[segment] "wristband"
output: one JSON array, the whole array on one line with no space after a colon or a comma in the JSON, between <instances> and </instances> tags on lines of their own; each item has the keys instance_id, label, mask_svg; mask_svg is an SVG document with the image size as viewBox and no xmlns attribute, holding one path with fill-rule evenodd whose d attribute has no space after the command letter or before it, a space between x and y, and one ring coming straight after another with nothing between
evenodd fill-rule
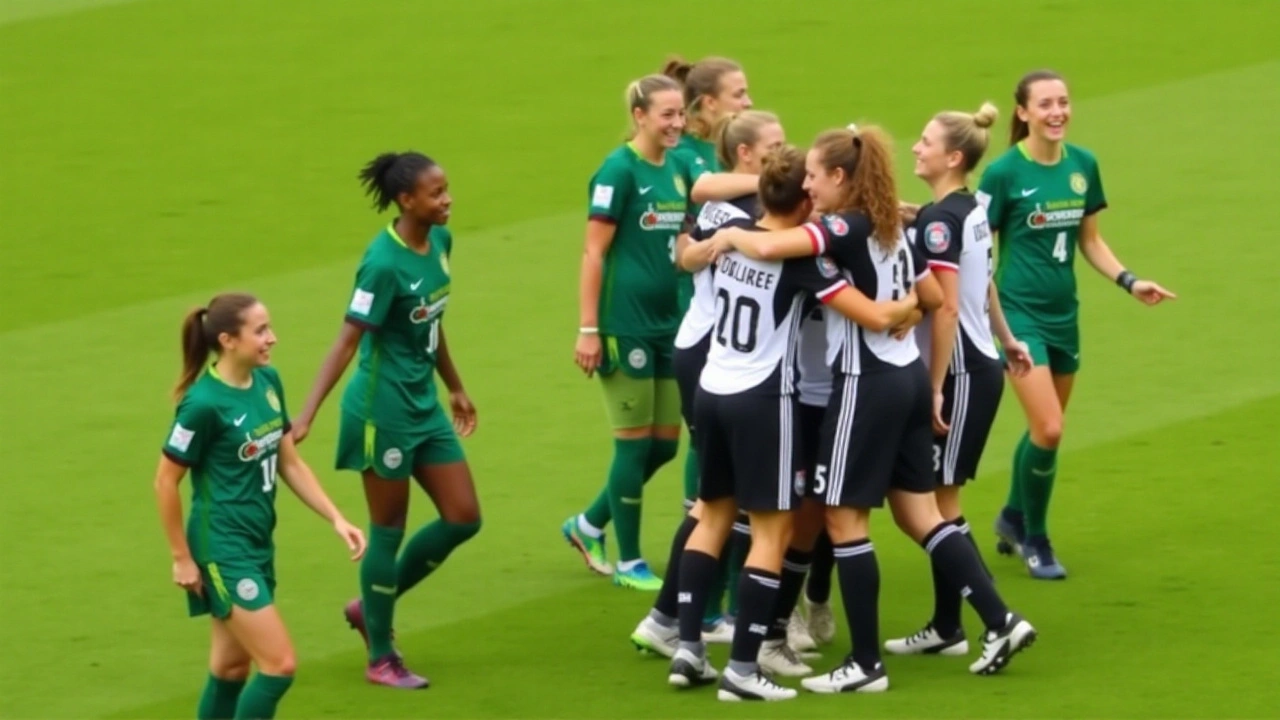
<instances>
[{"instance_id":1,"label":"wristband","mask_svg":"<svg viewBox=\"0 0 1280 720\"><path fill-rule=\"evenodd\" d=\"M599 331L597 327L579 327L579 334L598 334Z\"/></svg>"},{"instance_id":2,"label":"wristband","mask_svg":"<svg viewBox=\"0 0 1280 720\"><path fill-rule=\"evenodd\" d=\"M1128 270L1123 270L1117 277L1115 281L1118 286L1124 289L1127 293L1131 293L1133 285L1137 282L1138 277Z\"/></svg>"}]
</instances>

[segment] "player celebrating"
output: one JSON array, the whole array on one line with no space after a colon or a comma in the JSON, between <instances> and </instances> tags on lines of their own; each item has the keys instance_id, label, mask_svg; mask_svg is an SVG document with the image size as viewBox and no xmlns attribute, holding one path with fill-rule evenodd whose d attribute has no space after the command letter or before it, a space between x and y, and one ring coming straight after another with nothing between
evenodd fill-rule
<instances>
[{"instance_id":1,"label":"player celebrating","mask_svg":"<svg viewBox=\"0 0 1280 720\"><path fill-rule=\"evenodd\" d=\"M835 377L831 403L824 419L820 459L809 490L827 504L826 524L832 543L854 650L834 671L802 681L806 688L817 693L884 691L889 681L880 659L878 636L879 571L868 531L870 510L889 500L897 524L929 553L931 560L957 587L968 587L968 598L987 626L982 656L970 666L971 673L994 674L1036 637L1034 627L1003 605L972 544L940 515L933 495L931 401L928 375L909 327L922 316L915 304L917 288L923 310L940 306L943 294L920 256L902 232L888 140L877 128L824 131L808 154L806 186L822 219L794 230L754 234L729 228L716 239L755 256L774 258L829 253L852 286L880 304L865 307L848 320L829 317L829 357Z\"/></svg>"},{"instance_id":2,"label":"player celebrating","mask_svg":"<svg viewBox=\"0 0 1280 720\"><path fill-rule=\"evenodd\" d=\"M691 232L691 240L679 255L680 268L692 274L694 286L693 297L676 334L673 368L681 399L681 408L691 433L691 446L696 443L693 418L694 400L711 341L712 330L717 320L712 244L703 242L722 226L751 227L759 213L756 192L728 201L714 201L703 205ZM668 657L675 652L678 635L676 624L679 561L687 540L702 512L698 502L696 464L692 487L686 486L688 513L674 535L663 584L653 608L632 634L632 641L637 647ZM725 118L717 127L719 166L736 173L759 175L764 157L785 143L785 135L777 115L751 109ZM703 639L713 642L728 642L732 637L732 625L709 618ZM714 590L708 606L709 613L719 608L718 594Z\"/></svg>"},{"instance_id":3,"label":"player celebrating","mask_svg":"<svg viewBox=\"0 0 1280 720\"><path fill-rule=\"evenodd\" d=\"M380 154L359 175L379 212L394 204L399 214L369 245L356 272L355 287L337 339L326 357L293 432L304 438L320 406L359 350L359 364L343 395L336 467L360 472L370 513L370 546L360 570L361 597L344 608L345 619L363 636L370 656L366 676L371 683L406 689L426 688L429 680L406 669L391 640L396 601L439 567L453 550L480 531L481 516L472 476L457 436L469 436L476 428L476 413L450 355L442 322L450 294L449 258L453 238L445 227L450 215L451 198L445 171L428 157L416 152ZM410 477L414 478L434 502L440 517L416 532L400 552L408 510ZM438 373L449 391L452 422L438 401L434 375Z\"/></svg>"},{"instance_id":4,"label":"player celebrating","mask_svg":"<svg viewBox=\"0 0 1280 720\"><path fill-rule=\"evenodd\" d=\"M230 293L213 297L208 306L189 312L182 326L183 372L175 392L178 401L174 421L157 468L155 488L160 515L173 559L173 581L187 592L190 616L212 615L210 674L197 711L197 718L274 718L279 702L292 684L296 661L291 641L275 604L274 543L276 481L280 477L305 504L330 523L358 560L366 548L363 534L344 519L295 448L279 375L268 364L276 340L266 308L252 295ZM192 505L184 533L178 484L189 469L193 479ZM259 672L246 686L251 664Z\"/></svg>"},{"instance_id":5,"label":"player celebrating","mask_svg":"<svg viewBox=\"0 0 1280 720\"><path fill-rule=\"evenodd\" d=\"M986 168L977 196L986 208L992 231L999 236L999 266L995 282L1011 329L1029 347L1035 366L1025 377L1010 379L1027 419L1027 428L1015 451L1011 485L1007 503L995 525L1001 553L1019 551L1033 579L1061 579L1067 577L1048 540L1047 515L1057 469L1057 449L1061 441L1064 414L1080 364L1078 305L1073 264L1077 248L1093 268L1144 304L1153 305L1176 296L1154 282L1139 279L1121 264L1099 233L1097 214L1107 205L1097 161L1089 150L1064 142L1071 111L1067 87L1060 74L1040 70L1023 76L1015 89L1016 113L1011 122L1011 148Z\"/></svg>"},{"instance_id":6,"label":"player celebrating","mask_svg":"<svg viewBox=\"0 0 1280 720\"><path fill-rule=\"evenodd\" d=\"M969 524L964 520L959 499L960 488L974 477L1003 392L1003 369L991 334L998 335L1013 374L1021 377L1031 368L1025 349L1011 334L992 290L992 243L985 212L965 186L969 174L983 157L998 110L986 102L977 113L940 112L929 121L912 150L916 158L915 174L930 185L934 201L919 208L909 235L926 259L943 292L943 305L917 328L917 340L931 376L933 403L933 466L938 506L943 519L956 526L972 544ZM932 620L914 636L885 642L885 649L894 654L935 653L964 656L969 648L960 624L961 590L934 567L935 610Z\"/></svg>"}]
</instances>

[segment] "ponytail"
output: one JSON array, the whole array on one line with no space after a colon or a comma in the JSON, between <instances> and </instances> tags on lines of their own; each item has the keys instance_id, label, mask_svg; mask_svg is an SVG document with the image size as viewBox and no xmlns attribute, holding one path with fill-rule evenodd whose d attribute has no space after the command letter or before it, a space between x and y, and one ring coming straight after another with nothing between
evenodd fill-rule
<instances>
[{"instance_id":1,"label":"ponytail","mask_svg":"<svg viewBox=\"0 0 1280 720\"><path fill-rule=\"evenodd\" d=\"M173 392L175 400L179 400L194 383L207 362L211 351L205 332L205 321L208 314L207 308L201 307L190 311L183 320L181 333L182 369L179 380Z\"/></svg>"},{"instance_id":2,"label":"ponytail","mask_svg":"<svg viewBox=\"0 0 1280 720\"><path fill-rule=\"evenodd\" d=\"M874 237L886 249L896 245L902 228L895 180L891 145L888 135L878 128L850 126L846 128L824 131L815 142L814 147L818 152L823 167L830 173L838 168L844 172L844 195L840 210L861 212L866 215L872 224Z\"/></svg>"},{"instance_id":3,"label":"ponytail","mask_svg":"<svg viewBox=\"0 0 1280 720\"><path fill-rule=\"evenodd\" d=\"M182 371L174 392L174 399L179 401L196 381L209 361L211 355L221 352L220 335L225 334L234 336L239 334L244 324L245 311L259 303L258 299L252 295L244 293L224 293L214 297L207 306L191 310L183 320L181 332Z\"/></svg>"}]
</instances>

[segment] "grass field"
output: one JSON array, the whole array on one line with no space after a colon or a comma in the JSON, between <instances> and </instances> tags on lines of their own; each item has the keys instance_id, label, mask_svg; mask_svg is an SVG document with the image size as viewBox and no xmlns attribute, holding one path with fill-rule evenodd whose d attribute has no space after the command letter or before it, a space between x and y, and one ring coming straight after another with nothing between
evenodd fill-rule
<instances>
[{"instance_id":1,"label":"grass field","mask_svg":"<svg viewBox=\"0 0 1280 720\"><path fill-rule=\"evenodd\" d=\"M275 354L296 411L339 324L357 257L380 224L355 184L357 168L381 150L421 148L447 167L455 195L450 345L480 414L480 432L466 443L485 509L485 530L399 606L398 644L434 684L426 693L399 693L363 683L361 642L341 623L340 606L357 591L356 572L327 528L282 493L278 596L300 654L300 674L280 717L587 718L760 717L1239 718L1279 716L1280 562L1273 546L1280 393L1276 240L1263 200L1279 163L1280 59L1271 0L951 0L880 2L497 0L451 3L398 0L0 0L0 287L9 298L0 317L0 424L4 446L1 718L191 717L205 671L207 623L187 620L156 518L150 480L172 410L166 395L178 368L178 324L184 311L223 289L252 289L270 305L281 341ZM1098 153L1111 203L1102 230L1127 265L1179 292L1176 304L1146 310L1083 268L1084 367L1070 411L1052 526L1070 581L1039 584L991 551L990 522L1001 502L1020 415L1009 394L967 508L1006 598L1036 622L1042 640L999 678L975 678L949 659L889 659L893 689L881 697L802 698L779 707L723 708L707 693L679 694L664 686L665 663L634 656L626 637L652 600L589 575L558 537L558 524L596 492L610 451L598 389L571 366L586 179L626 129L621 89L671 53L728 55L744 62L758 106L780 112L792 139L804 144L821 128L875 120L897 136L901 159L930 113L996 100L1007 119L1013 82L1027 69L1050 65L1069 77L1076 108L1070 137ZM930 607L929 572L919 550L878 519L884 637L914 631ZM355 478L330 471L338 418L331 400L303 449L350 517L364 519ZM645 554L660 563L679 514L678 462L650 483L645 515ZM843 631L820 665L832 664L849 646ZM429 519L429 503L416 496L413 522ZM922 185L904 176L904 196L921 199Z\"/></svg>"}]
</instances>

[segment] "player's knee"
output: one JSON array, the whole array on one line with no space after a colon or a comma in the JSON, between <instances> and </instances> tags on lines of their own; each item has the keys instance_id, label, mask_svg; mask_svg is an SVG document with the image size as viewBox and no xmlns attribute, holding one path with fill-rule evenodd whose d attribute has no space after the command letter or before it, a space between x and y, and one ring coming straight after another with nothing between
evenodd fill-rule
<instances>
[{"instance_id":1,"label":"player's knee","mask_svg":"<svg viewBox=\"0 0 1280 720\"><path fill-rule=\"evenodd\" d=\"M1031 441L1039 447L1047 449L1056 449L1061 442L1063 434L1063 419L1059 417L1038 419L1031 424L1030 431Z\"/></svg>"},{"instance_id":2,"label":"player's knee","mask_svg":"<svg viewBox=\"0 0 1280 720\"><path fill-rule=\"evenodd\" d=\"M455 545L463 543L474 537L481 530L482 522L477 509L475 514L469 519L462 522L448 521L447 523L449 530L450 538Z\"/></svg>"},{"instance_id":3,"label":"player's knee","mask_svg":"<svg viewBox=\"0 0 1280 720\"><path fill-rule=\"evenodd\" d=\"M650 465L655 468L660 467L675 459L678 453L679 447L679 439L655 437L652 442L649 451Z\"/></svg>"},{"instance_id":4,"label":"player's knee","mask_svg":"<svg viewBox=\"0 0 1280 720\"><path fill-rule=\"evenodd\" d=\"M247 658L237 658L235 659L214 659L210 665L210 673L217 679L230 682L243 682L247 680L251 671L251 661Z\"/></svg>"},{"instance_id":5,"label":"player's knee","mask_svg":"<svg viewBox=\"0 0 1280 720\"><path fill-rule=\"evenodd\" d=\"M296 655L294 649L290 646L280 649L269 657L263 658L258 662L259 670L264 674L283 677L291 677L296 674L297 664Z\"/></svg>"}]
</instances>

